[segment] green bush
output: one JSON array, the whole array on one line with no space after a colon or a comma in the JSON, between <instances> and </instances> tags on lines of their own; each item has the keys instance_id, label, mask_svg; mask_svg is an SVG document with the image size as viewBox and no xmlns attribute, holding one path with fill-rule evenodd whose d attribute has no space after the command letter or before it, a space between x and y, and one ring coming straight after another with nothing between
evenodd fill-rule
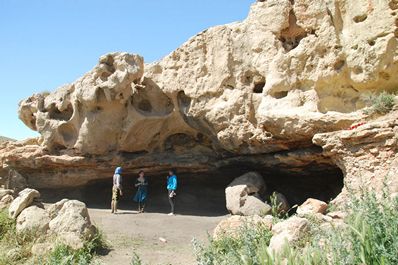
<instances>
[{"instance_id":1,"label":"green bush","mask_svg":"<svg viewBox=\"0 0 398 265\"><path fill-rule=\"evenodd\" d=\"M398 198L391 199L385 191L379 197L373 192L363 192L357 197L352 197L345 210L348 214L344 224L334 227L323 228L313 219L309 218L312 232L293 245L286 245L284 250L276 255L268 250L268 246L271 235L268 230L249 229L242 230L237 238L225 237L219 240L210 240L209 247L196 246L197 259L200 264L234 264L257 265L337 265L354 265L358 264L377 265L398 265Z\"/></svg>"},{"instance_id":2,"label":"green bush","mask_svg":"<svg viewBox=\"0 0 398 265\"><path fill-rule=\"evenodd\" d=\"M394 94L390 94L384 91L378 95L377 96L373 94L369 96L369 100L371 104L371 105L370 109L366 110L365 114L372 114L374 113L385 114L391 111L395 104Z\"/></svg>"}]
</instances>

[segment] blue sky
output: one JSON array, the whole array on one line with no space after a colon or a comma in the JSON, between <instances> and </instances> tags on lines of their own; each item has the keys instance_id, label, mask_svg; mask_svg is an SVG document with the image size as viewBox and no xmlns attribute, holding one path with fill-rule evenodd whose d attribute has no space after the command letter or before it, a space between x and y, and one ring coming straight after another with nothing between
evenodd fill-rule
<instances>
[{"instance_id":1,"label":"blue sky","mask_svg":"<svg viewBox=\"0 0 398 265\"><path fill-rule=\"evenodd\" d=\"M18 102L34 93L54 90L63 84L72 82L89 70L96 64L100 55L114 51L125 51L143 55L147 63L160 59L175 49L193 35L209 27L241 20L247 16L250 6L255 0L148 0L26 0L0 0L0 105L0 135L20 139L36 136L36 132L30 130L18 119L17 110Z\"/></svg>"}]
</instances>

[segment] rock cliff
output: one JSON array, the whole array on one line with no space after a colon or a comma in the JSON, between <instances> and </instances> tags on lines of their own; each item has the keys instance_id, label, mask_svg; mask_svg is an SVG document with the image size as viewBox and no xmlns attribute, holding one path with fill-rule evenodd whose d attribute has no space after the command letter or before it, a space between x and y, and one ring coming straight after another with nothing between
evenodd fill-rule
<instances>
[{"instance_id":1,"label":"rock cliff","mask_svg":"<svg viewBox=\"0 0 398 265\"><path fill-rule=\"evenodd\" d=\"M141 168L155 175L174 165L183 172L195 172L237 174L245 170L266 171L270 181L278 186L278 175L290 175L294 178L311 178L320 194L327 189L338 189L326 195L337 195L340 189L333 183L327 183L329 177L335 182L339 167L348 179L356 178L356 163L381 148L391 153L397 126L392 120L387 127L372 125L358 136L356 131L340 132L355 123L371 119L361 111L369 105L369 94L384 91L394 92L398 87L398 17L398 3L394 1L373 1L334 0L328 1L300 0L269 0L254 3L247 18L243 21L211 28L196 35L160 61L145 65L142 56L124 53L111 53L103 56L92 70L73 83L61 87L49 94L36 94L20 102L19 116L26 125L41 134L40 139L23 142L2 144L0 156L3 169L0 173L6 176L9 168L15 169L27 178L31 187L70 187L84 185L91 181L109 178L113 166L123 165L128 175ZM364 158L353 149L346 149L347 137L364 148ZM380 142L379 134L386 138L375 150L367 149L374 141Z\"/></svg>"}]
</instances>

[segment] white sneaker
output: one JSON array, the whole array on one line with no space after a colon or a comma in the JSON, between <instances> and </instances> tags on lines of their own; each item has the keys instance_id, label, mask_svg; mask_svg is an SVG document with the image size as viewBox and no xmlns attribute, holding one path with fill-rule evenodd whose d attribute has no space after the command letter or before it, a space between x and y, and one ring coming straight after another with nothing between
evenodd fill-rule
<instances>
[{"instance_id":1,"label":"white sneaker","mask_svg":"<svg viewBox=\"0 0 398 265\"><path fill-rule=\"evenodd\" d=\"M171 216L174 216L174 213L170 213L167 215Z\"/></svg>"}]
</instances>

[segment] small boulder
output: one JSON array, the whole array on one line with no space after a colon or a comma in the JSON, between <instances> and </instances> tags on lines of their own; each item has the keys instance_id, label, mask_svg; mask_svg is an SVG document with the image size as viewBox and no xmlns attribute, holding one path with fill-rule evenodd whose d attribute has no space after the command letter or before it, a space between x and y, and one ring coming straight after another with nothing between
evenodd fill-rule
<instances>
[{"instance_id":1,"label":"small boulder","mask_svg":"<svg viewBox=\"0 0 398 265\"><path fill-rule=\"evenodd\" d=\"M326 212L328 205L324 202L316 199L310 198L297 208L297 214L302 216L303 215L320 213L323 214Z\"/></svg>"},{"instance_id":2,"label":"small boulder","mask_svg":"<svg viewBox=\"0 0 398 265\"><path fill-rule=\"evenodd\" d=\"M0 201L0 210L7 208L8 208L14 199L12 195L5 195Z\"/></svg>"},{"instance_id":3,"label":"small boulder","mask_svg":"<svg viewBox=\"0 0 398 265\"><path fill-rule=\"evenodd\" d=\"M245 225L252 226L263 226L271 230L272 226L273 218L272 216L268 215L264 217L261 217L257 215L251 216L243 216L235 215L221 221L214 230L213 234L213 238L217 240L218 239L225 235L235 237L238 233Z\"/></svg>"},{"instance_id":4,"label":"small boulder","mask_svg":"<svg viewBox=\"0 0 398 265\"><path fill-rule=\"evenodd\" d=\"M273 226L272 231L273 235L270 241L269 248L271 252L279 253L282 250L286 243L291 244L298 241L302 237L309 231L309 223L307 219L295 216L290 218Z\"/></svg>"},{"instance_id":5,"label":"small boulder","mask_svg":"<svg viewBox=\"0 0 398 265\"><path fill-rule=\"evenodd\" d=\"M17 198L12 202L9 208L9 215L10 217L15 219L22 211L23 210L28 207L32 204L35 198L39 198L40 194L37 190L26 188L19 193Z\"/></svg>"},{"instance_id":6,"label":"small boulder","mask_svg":"<svg viewBox=\"0 0 398 265\"><path fill-rule=\"evenodd\" d=\"M266 214L269 206L260 199L264 193L266 189L266 185L264 180L262 176L255 172L249 172L232 181L226 189L225 191L226 197L226 207L232 214L243 215Z\"/></svg>"},{"instance_id":7,"label":"small boulder","mask_svg":"<svg viewBox=\"0 0 398 265\"><path fill-rule=\"evenodd\" d=\"M59 239L64 243L69 246L75 249L81 248L85 240L89 239L94 235L96 231L95 227L91 223L90 218L85 203L75 200L69 200L64 203L58 214L55 218L50 221L49 226L52 233L56 234Z\"/></svg>"},{"instance_id":8,"label":"small boulder","mask_svg":"<svg viewBox=\"0 0 398 265\"><path fill-rule=\"evenodd\" d=\"M34 232L38 235L42 235L46 233L49 227L50 218L45 210L36 206L30 206L22 211L17 218L16 223L16 228L17 232L23 233L29 231Z\"/></svg>"}]
</instances>

